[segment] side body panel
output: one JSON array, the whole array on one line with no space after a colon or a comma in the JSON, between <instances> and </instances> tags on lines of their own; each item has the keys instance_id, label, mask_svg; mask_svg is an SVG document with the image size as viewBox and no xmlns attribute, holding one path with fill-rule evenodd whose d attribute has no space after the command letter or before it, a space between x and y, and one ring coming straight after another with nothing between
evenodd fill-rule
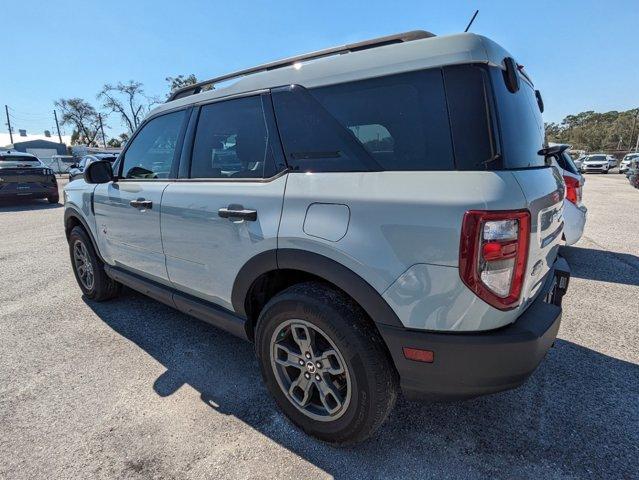
<instances>
[{"instance_id":1,"label":"side body panel","mask_svg":"<svg viewBox=\"0 0 639 480\"><path fill-rule=\"evenodd\" d=\"M406 327L451 330L485 330L499 327L512 322L520 314L517 309L505 313L491 307L470 292L461 281L458 270L459 240L463 215L469 209L501 210L527 208L527 201L511 172L433 171L427 172L311 173L289 174L279 236L279 248L306 250L331 258L357 273L385 298ZM313 202L347 205L351 213L346 234L338 242L306 234L303 227L308 208Z\"/></svg>"},{"instance_id":2,"label":"side body panel","mask_svg":"<svg viewBox=\"0 0 639 480\"><path fill-rule=\"evenodd\" d=\"M271 181L183 181L171 183L165 191L162 206L162 237L169 280L177 289L232 310L232 289L238 273L245 263L260 253L277 248L277 236L287 175L283 175ZM219 217L218 210L232 206L236 209L257 210L257 221Z\"/></svg>"},{"instance_id":3,"label":"side body panel","mask_svg":"<svg viewBox=\"0 0 639 480\"><path fill-rule=\"evenodd\" d=\"M90 231L94 239L98 239L96 228L95 217L92 210L92 199L96 185L87 184L82 178L76 181L68 184L64 187L65 197L65 213L70 210L82 217Z\"/></svg>"},{"instance_id":4,"label":"side body panel","mask_svg":"<svg viewBox=\"0 0 639 480\"><path fill-rule=\"evenodd\" d=\"M162 194L169 183L168 181L133 181L128 180L97 185L95 189L94 205L97 240L103 257L108 264L120 266L158 282L166 284L168 280L160 232L160 214ZM129 202L141 199L153 202L151 208L143 209L132 207Z\"/></svg>"}]
</instances>

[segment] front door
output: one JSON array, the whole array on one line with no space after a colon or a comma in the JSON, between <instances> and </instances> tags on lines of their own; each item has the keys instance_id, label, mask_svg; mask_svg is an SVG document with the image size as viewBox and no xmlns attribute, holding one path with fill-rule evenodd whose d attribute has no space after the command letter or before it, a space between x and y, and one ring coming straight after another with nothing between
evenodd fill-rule
<instances>
[{"instance_id":1,"label":"front door","mask_svg":"<svg viewBox=\"0 0 639 480\"><path fill-rule=\"evenodd\" d=\"M169 280L178 289L230 309L232 288L239 271L247 261L259 253L277 248L277 236L287 176L279 174L284 170L283 157L273 119L269 96L265 94L207 104L201 108L194 140L190 169L187 177L171 184L164 191L161 216L163 243Z\"/></svg>"},{"instance_id":2,"label":"front door","mask_svg":"<svg viewBox=\"0 0 639 480\"><path fill-rule=\"evenodd\" d=\"M169 183L173 166L177 160L178 145L185 117L185 111L179 111L156 117L145 123L128 145L119 163L118 180L97 186L94 195L94 204L97 234L101 252L107 262L162 283L168 283L160 229L160 212L162 196Z\"/></svg>"}]
</instances>

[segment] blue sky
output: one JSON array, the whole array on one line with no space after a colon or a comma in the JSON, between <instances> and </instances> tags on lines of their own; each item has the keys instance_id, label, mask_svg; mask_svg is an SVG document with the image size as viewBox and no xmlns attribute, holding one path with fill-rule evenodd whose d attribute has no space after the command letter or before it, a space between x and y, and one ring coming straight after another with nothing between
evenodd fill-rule
<instances>
[{"instance_id":1,"label":"blue sky","mask_svg":"<svg viewBox=\"0 0 639 480\"><path fill-rule=\"evenodd\" d=\"M471 30L489 37L501 44L523 64L544 96L546 106L545 121L560 121L565 115L586 110L607 111L639 107L639 0L581 1L424 1L255 1L233 0L229 2L184 0L126 1L61 0L52 1L6 0L2 7L1 63L5 74L0 75L0 105L8 104L21 125L13 125L37 133L52 126L53 101L61 97L81 97L97 104L95 96L103 84L132 79L144 82L147 94L164 96L168 89L165 77L192 73L204 78L271 60L335 45L413 29L424 29L440 35L462 31L476 7L481 11ZM111 136L124 130L114 113L109 120ZM7 132L3 114L0 131Z\"/></svg>"}]
</instances>

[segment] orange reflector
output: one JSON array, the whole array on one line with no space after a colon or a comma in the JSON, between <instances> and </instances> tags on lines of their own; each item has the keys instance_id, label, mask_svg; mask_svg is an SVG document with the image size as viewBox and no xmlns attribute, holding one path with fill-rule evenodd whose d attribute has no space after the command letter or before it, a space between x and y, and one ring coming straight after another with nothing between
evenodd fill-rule
<instances>
[{"instance_id":1,"label":"orange reflector","mask_svg":"<svg viewBox=\"0 0 639 480\"><path fill-rule=\"evenodd\" d=\"M410 360L428 363L434 363L434 352L429 350L424 350L413 348L403 347L403 351L405 358Z\"/></svg>"}]
</instances>

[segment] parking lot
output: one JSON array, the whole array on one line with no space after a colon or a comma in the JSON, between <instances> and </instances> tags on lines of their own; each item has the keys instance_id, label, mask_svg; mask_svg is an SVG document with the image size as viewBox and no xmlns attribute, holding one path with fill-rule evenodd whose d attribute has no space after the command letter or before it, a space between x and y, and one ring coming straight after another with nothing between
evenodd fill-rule
<instances>
[{"instance_id":1,"label":"parking lot","mask_svg":"<svg viewBox=\"0 0 639 480\"><path fill-rule=\"evenodd\" d=\"M333 448L308 437L287 422L263 387L251 345L127 289L119 299L99 304L83 300L72 274L62 225L63 207L38 201L0 205L0 478L330 478L477 478L481 477L536 478L637 478L639 474L639 213L639 190L633 189L622 174L588 175L583 196L590 213L584 236L576 246L562 249L574 274L564 302L564 313L558 341L530 380L517 390L455 404L423 404L400 401L385 426L368 443L348 449Z\"/></svg>"}]
</instances>

